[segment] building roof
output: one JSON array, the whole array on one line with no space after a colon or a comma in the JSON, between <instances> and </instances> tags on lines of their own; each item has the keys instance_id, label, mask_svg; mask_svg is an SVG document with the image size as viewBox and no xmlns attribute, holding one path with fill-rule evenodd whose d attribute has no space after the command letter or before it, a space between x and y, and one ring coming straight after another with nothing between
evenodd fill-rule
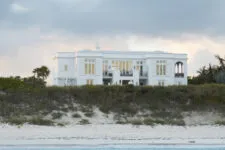
<instances>
[{"instance_id":1,"label":"building roof","mask_svg":"<svg viewBox=\"0 0 225 150\"><path fill-rule=\"evenodd\" d=\"M125 50L80 50L76 52L81 53L87 53L85 52L90 53L88 52L95 53L110 54L119 54L117 53L126 54L126 53L133 54L178 54L187 55L184 53L171 53L158 50L152 51L141 51Z\"/></svg>"},{"instance_id":2,"label":"building roof","mask_svg":"<svg viewBox=\"0 0 225 150\"><path fill-rule=\"evenodd\" d=\"M60 52L56 54L56 57L65 57L69 58L78 57L89 57L89 56L93 57L97 57L114 58L132 58L136 59L151 58L172 58L187 59L187 54L181 53L170 53L162 51L137 51L119 50L79 50L81 51L67 52Z\"/></svg>"}]
</instances>

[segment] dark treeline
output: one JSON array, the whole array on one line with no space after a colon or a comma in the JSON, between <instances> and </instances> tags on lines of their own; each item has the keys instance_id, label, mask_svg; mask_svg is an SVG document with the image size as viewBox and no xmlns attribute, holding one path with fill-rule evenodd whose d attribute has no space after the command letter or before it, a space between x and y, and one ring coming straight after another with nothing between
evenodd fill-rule
<instances>
[{"instance_id":1,"label":"dark treeline","mask_svg":"<svg viewBox=\"0 0 225 150\"><path fill-rule=\"evenodd\" d=\"M45 81L47 77L48 77L50 73L49 69L45 66L41 66L40 68L35 68L32 73L33 73L33 76L26 77L22 78L20 76L10 77L1 77L0 80L0 90L12 89L27 88L42 88L46 86L46 81Z\"/></svg>"},{"instance_id":2,"label":"dark treeline","mask_svg":"<svg viewBox=\"0 0 225 150\"><path fill-rule=\"evenodd\" d=\"M225 84L225 58L220 57L219 55L215 55L215 58L219 61L219 65L215 65L209 64L208 66L204 66L197 71L198 75L193 77L189 77L188 79L188 83L191 84L201 84L216 83Z\"/></svg>"}]
</instances>

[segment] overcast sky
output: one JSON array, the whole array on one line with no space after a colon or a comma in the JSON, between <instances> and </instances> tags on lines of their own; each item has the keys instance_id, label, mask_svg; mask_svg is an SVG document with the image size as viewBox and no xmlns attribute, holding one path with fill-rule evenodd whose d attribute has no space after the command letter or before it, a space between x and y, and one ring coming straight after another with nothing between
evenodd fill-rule
<instances>
[{"instance_id":1,"label":"overcast sky","mask_svg":"<svg viewBox=\"0 0 225 150\"><path fill-rule=\"evenodd\" d=\"M0 0L0 75L19 75L23 76L30 75L33 68L43 65L52 66L52 62L51 57L58 51L73 51L81 49L94 49L97 41L100 45L101 49L110 50L136 50L149 51L160 50L170 52L188 53L189 75L193 75L198 68L209 63L216 64L217 62L214 58L214 54L225 55L225 0L129 0Z\"/></svg>"}]
</instances>

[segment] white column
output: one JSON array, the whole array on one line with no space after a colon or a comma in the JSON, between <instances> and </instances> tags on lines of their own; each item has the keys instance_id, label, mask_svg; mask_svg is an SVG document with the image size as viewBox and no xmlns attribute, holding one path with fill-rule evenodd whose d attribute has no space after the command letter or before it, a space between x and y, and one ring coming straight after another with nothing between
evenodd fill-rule
<instances>
[{"instance_id":1,"label":"white column","mask_svg":"<svg viewBox=\"0 0 225 150\"><path fill-rule=\"evenodd\" d=\"M184 73L184 67L183 69L184 65L182 63L181 66L181 73Z\"/></svg>"}]
</instances>

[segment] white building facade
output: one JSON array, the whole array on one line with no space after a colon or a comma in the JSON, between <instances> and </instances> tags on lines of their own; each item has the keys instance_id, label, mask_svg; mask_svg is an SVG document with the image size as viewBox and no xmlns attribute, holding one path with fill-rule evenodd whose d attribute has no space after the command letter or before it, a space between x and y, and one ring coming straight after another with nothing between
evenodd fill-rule
<instances>
[{"instance_id":1,"label":"white building facade","mask_svg":"<svg viewBox=\"0 0 225 150\"><path fill-rule=\"evenodd\" d=\"M158 51L152 52L125 51L118 51L88 50L84 50L76 52L58 52L54 58L55 63L53 73L53 84L59 86L71 86L92 84L95 85L124 85L128 84L139 85L165 86L172 85L187 85L187 55L183 54L167 53Z\"/></svg>"}]
</instances>

